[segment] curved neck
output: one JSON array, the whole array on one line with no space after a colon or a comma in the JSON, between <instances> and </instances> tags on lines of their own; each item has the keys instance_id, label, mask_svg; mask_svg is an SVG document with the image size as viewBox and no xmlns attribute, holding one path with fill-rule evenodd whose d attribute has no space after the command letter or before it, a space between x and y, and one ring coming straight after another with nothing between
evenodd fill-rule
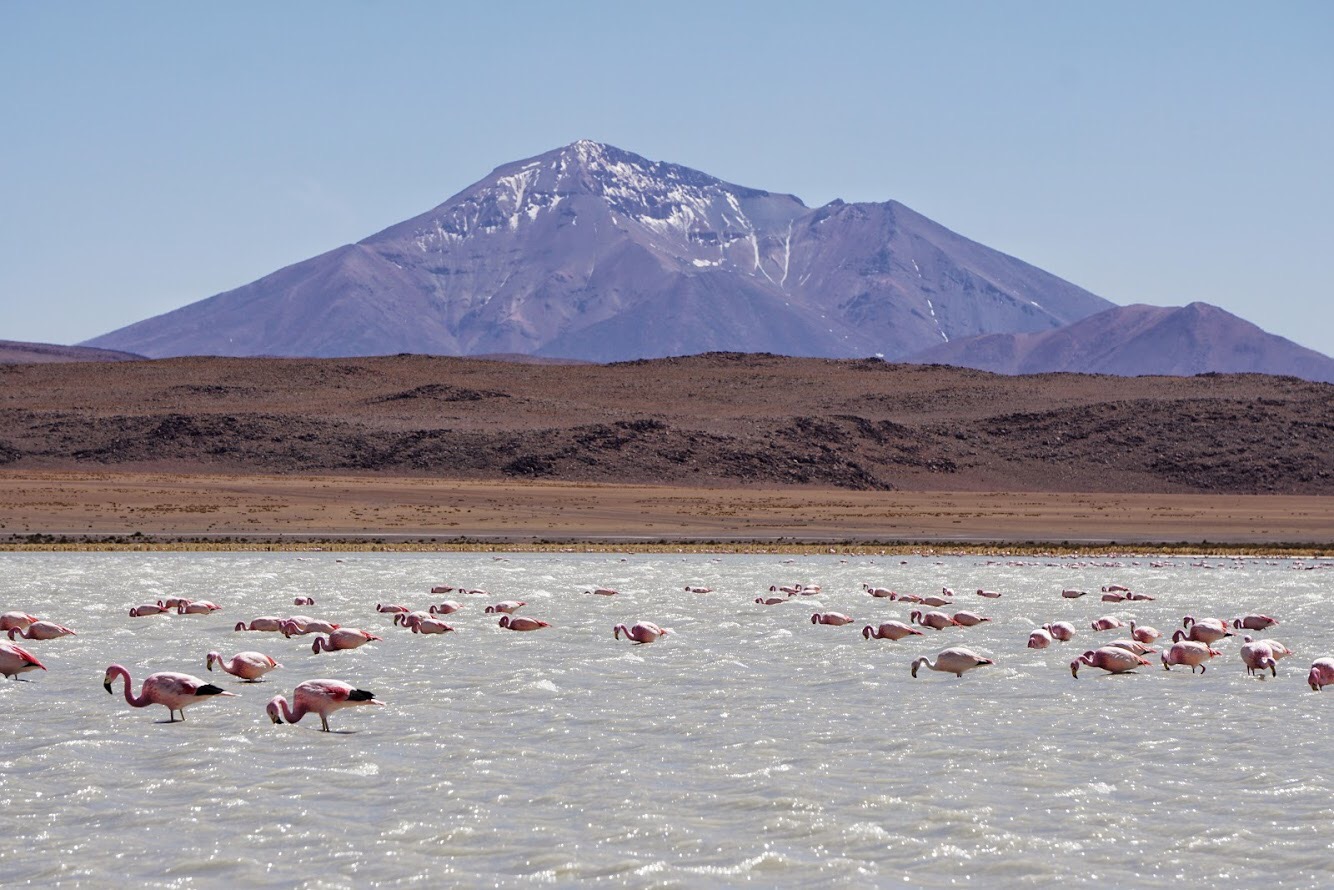
<instances>
[{"instance_id":1,"label":"curved neck","mask_svg":"<svg viewBox=\"0 0 1334 890\"><path fill-rule=\"evenodd\" d=\"M141 693L138 697L133 696L131 692L131 679L127 670L119 665L114 665L109 671L109 673L124 680L123 693L126 701L133 707L145 707L153 703L146 694Z\"/></svg>"},{"instance_id":2,"label":"curved neck","mask_svg":"<svg viewBox=\"0 0 1334 890\"><path fill-rule=\"evenodd\" d=\"M284 718L290 723L297 723L306 715L307 709L302 701L298 701L295 708L289 708L287 700L284 698L280 700L280 707L283 713Z\"/></svg>"}]
</instances>

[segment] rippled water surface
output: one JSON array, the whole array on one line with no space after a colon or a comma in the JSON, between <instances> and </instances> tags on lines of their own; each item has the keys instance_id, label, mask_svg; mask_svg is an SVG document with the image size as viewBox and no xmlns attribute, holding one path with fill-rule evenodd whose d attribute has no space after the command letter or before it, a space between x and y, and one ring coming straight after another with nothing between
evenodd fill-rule
<instances>
[{"instance_id":1,"label":"rippled water surface","mask_svg":"<svg viewBox=\"0 0 1334 890\"><path fill-rule=\"evenodd\" d=\"M1174 558L1081 564L1035 559L1009 565L975 558L570 555L0 554L0 609L23 609L74 627L78 637L26 644L50 669L0 686L0 879L5 885L298 886L458 886L601 883L632 886L933 886L1098 885L1330 886L1334 881L1334 693L1313 694L1303 681L1312 658L1334 652L1329 562ZM1076 654L1122 634L1081 630L1075 642L1033 652L1024 643L1036 623L1114 615L1171 631L1184 615L1229 617L1263 611L1283 621L1271 634L1296 651L1270 680L1247 679L1231 639L1203 677L1180 668L1113 677L1088 668L1073 680L1067 665ZM133 709L101 688L104 668L117 661L139 677L168 669L209 677L240 696L203 702L170 725L164 708ZM953 586L960 606L995 620L895 642L862 639L863 623L906 617L911 606L866 596L864 581L922 595ZM276 727L263 714L268 698L315 677L334 677L374 691L389 707L339 711L326 735L315 718ZM313 655L309 638L231 631L236 620L295 611L373 630L386 638L359 650ZM452 634L416 637L373 609L382 600L424 608L439 583L485 588L492 595L465 597ZM263 650L286 665L259 685L204 670L207 651ZM966 644L998 662L963 676L908 672L913 657ZM127 618L129 606L168 595L212 599L225 607L218 615ZM555 626L532 634L503 631L482 607L512 597ZM1115 581L1158 599L1118 604L1060 598L1063 586L1092 589ZM641 619L673 627L676 635L645 647L612 640L612 626ZM753 603L772 583L821 583L824 593L769 607ZM812 626L815 610L851 613L854 626ZM596 584L620 589L614 598L582 593ZM977 587L1003 591L999 601L975 597ZM315 595L317 607L293 607L298 594Z\"/></svg>"}]
</instances>

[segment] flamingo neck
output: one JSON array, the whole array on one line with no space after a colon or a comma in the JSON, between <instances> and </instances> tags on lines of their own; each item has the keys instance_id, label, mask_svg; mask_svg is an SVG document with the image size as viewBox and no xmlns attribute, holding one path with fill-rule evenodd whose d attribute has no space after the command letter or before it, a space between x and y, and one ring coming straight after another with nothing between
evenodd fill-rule
<instances>
[{"instance_id":1,"label":"flamingo neck","mask_svg":"<svg viewBox=\"0 0 1334 890\"><path fill-rule=\"evenodd\" d=\"M288 723L294 724L298 722L305 716L308 711L303 702L298 701L294 709L289 707L288 701L284 698L279 698L278 703L284 718Z\"/></svg>"},{"instance_id":2,"label":"flamingo neck","mask_svg":"<svg viewBox=\"0 0 1334 890\"><path fill-rule=\"evenodd\" d=\"M132 695L131 688L131 678L128 671L124 668L119 666L114 666L109 672L123 680L123 693L126 701L135 708L144 707L154 703L142 690L139 696Z\"/></svg>"}]
</instances>

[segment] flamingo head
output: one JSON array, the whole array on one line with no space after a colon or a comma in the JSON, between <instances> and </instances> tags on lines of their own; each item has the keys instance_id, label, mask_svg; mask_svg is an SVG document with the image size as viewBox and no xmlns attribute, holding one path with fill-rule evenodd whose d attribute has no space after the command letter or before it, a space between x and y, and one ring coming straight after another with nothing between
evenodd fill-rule
<instances>
[{"instance_id":1,"label":"flamingo head","mask_svg":"<svg viewBox=\"0 0 1334 890\"><path fill-rule=\"evenodd\" d=\"M282 724L283 722L280 704L283 700L281 696L277 696L268 703L266 707L266 713L274 724Z\"/></svg>"},{"instance_id":2,"label":"flamingo head","mask_svg":"<svg viewBox=\"0 0 1334 890\"><path fill-rule=\"evenodd\" d=\"M215 662L221 662L222 658L219 652L209 652L206 657L206 667L209 671L213 671L213 666Z\"/></svg>"}]
</instances>

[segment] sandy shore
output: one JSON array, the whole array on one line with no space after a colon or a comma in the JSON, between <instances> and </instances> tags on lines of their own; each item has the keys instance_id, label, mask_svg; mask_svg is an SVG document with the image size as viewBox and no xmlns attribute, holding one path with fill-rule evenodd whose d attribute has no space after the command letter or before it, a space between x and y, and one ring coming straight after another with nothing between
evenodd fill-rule
<instances>
[{"instance_id":1,"label":"sandy shore","mask_svg":"<svg viewBox=\"0 0 1334 890\"><path fill-rule=\"evenodd\" d=\"M0 546L27 547L37 534L81 541L136 535L167 541L224 539L406 543L437 546L465 539L517 544L580 542L611 544L646 542L977 545L1032 542L1080 546L1178 544L1262 549L1295 546L1334 552L1334 498L1314 496L1090 494L979 492L858 492L786 488L754 490L554 483L461 482L397 477L223 475L0 471Z\"/></svg>"}]
</instances>

